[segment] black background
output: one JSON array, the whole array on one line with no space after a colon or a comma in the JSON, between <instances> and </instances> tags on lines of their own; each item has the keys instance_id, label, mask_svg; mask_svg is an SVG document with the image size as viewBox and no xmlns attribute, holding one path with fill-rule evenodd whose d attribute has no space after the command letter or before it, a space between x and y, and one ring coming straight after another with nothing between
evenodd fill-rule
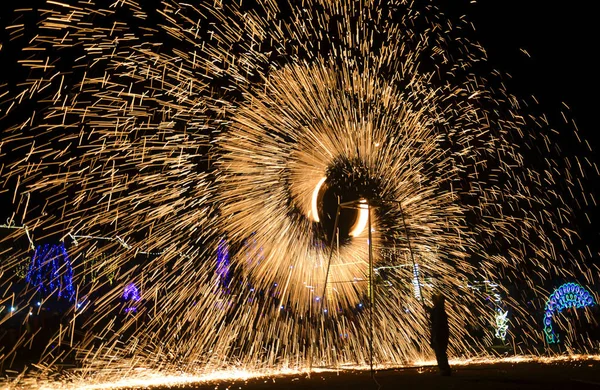
<instances>
[{"instance_id":1,"label":"black background","mask_svg":"<svg viewBox=\"0 0 600 390\"><path fill-rule=\"evenodd\" d=\"M465 0L446 0L440 2L440 8L446 13L453 15L466 15L466 19L474 24L476 38L486 50L492 67L513 76L508 86L511 93L523 98L534 95L550 118L560 118L559 111L565 109L562 102L568 105L571 116L576 122L580 131L590 142L595 152L600 146L600 138L596 135L600 80L595 51L598 46L597 14L592 11L592 3L580 0L565 2L551 2L539 0L491 0L476 2ZM520 50L528 51L530 57ZM559 127L560 123L551 123Z\"/></svg>"},{"instance_id":2,"label":"black background","mask_svg":"<svg viewBox=\"0 0 600 390\"><path fill-rule=\"evenodd\" d=\"M509 89L518 96L526 97L534 94L549 112L561 109L561 100L568 104L582 132L597 146L600 137L595 136L597 106L600 99L597 94L600 83L598 64L594 58L598 44L597 15L593 10L593 2L578 0L566 2L551 2L540 0L489 0L476 2L472 0L432 0L433 4L437 5L443 12L453 18L465 15L466 20L473 23L476 32L468 34L481 43L488 53L490 63L494 68L514 76ZM13 10L19 8L39 7L45 3L41 0L8 1L4 0L0 2L0 27L4 30L14 17ZM4 31L0 35L4 47L0 52L2 73L0 79L7 82L7 71L14 68L11 63L23 56L5 39L9 36ZM96 2L111 4L113 0L96 0ZM532 57L525 55L520 49L526 50Z\"/></svg>"},{"instance_id":3,"label":"black background","mask_svg":"<svg viewBox=\"0 0 600 390\"><path fill-rule=\"evenodd\" d=\"M597 120L600 86L597 62L594 58L598 47L597 16L593 10L594 1L572 0L568 2L550 2L546 0L484 0L476 2L467 0L433 0L433 4L437 5L444 13L455 19L465 14L466 20L473 23L476 31L468 33L471 40L479 41L487 51L490 68L512 75L506 82L509 91L518 97L527 99L534 95L541 104L536 113L545 112L551 121L551 126L562 133L557 139L566 155L585 155L597 163L599 162L600 138L597 134ZM23 40L13 43L7 42L8 34L0 30L0 40L4 47L0 51L0 84L20 78L16 61L25 55L17 49L24 44ZM4 30L14 17L13 9L40 6L45 1L36 0L0 1L0 29ZM585 152L573 139L572 127L564 124L561 113L565 108L563 101L568 107L567 116L576 122L581 135L590 142L593 152ZM596 209L587 210L592 216L592 226L583 227L585 241L599 247L595 242L600 242L600 230L594 220L600 220L600 212ZM596 177L591 177L586 184L600 200L600 185ZM95 0L99 4L105 1L109 5L113 0ZM4 125L0 120L0 132Z\"/></svg>"},{"instance_id":4,"label":"black background","mask_svg":"<svg viewBox=\"0 0 600 390\"><path fill-rule=\"evenodd\" d=\"M490 67L512 76L506 82L509 92L520 98L531 101L534 95L541 105L531 109L536 116L543 112L550 119L550 127L561 133L553 138L559 145L565 157L586 156L595 163L599 163L600 139L597 122L600 81L596 50L598 46L597 14L593 12L592 3L580 0L565 2L551 2L539 0L490 0L477 2L466 0L444 0L439 2L439 9L452 17L464 15L467 21L472 22L475 28L473 36L486 50ZM579 212L577 225L583 239L581 243L589 245L593 253L592 262L598 263L598 252L600 248L599 207L590 207ZM564 123L562 112L577 124L580 135L587 140L592 148L591 152L574 140L573 126ZM597 175L592 174L584 184L598 202L600 192L600 183ZM591 225L586 222L582 212L587 212L591 219Z\"/></svg>"}]
</instances>

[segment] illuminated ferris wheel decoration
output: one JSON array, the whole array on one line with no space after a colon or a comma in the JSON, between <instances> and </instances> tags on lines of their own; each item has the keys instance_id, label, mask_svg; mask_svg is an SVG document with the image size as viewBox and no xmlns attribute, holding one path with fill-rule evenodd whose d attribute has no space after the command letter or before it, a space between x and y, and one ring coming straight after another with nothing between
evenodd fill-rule
<instances>
[{"instance_id":1,"label":"illuminated ferris wheel decoration","mask_svg":"<svg viewBox=\"0 0 600 390\"><path fill-rule=\"evenodd\" d=\"M595 305L595 301L590 292L580 285L575 283L567 283L562 285L551 294L546 304L544 319L544 330L546 341L550 344L554 344L559 342L559 338L552 328L552 319L555 314L556 313L568 308L573 308L577 309Z\"/></svg>"}]
</instances>

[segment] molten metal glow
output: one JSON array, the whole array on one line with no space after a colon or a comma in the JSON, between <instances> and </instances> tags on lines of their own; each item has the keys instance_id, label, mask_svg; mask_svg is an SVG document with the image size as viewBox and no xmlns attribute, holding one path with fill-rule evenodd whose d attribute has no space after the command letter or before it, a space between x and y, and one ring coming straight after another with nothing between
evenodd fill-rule
<instances>
[{"instance_id":1,"label":"molten metal glow","mask_svg":"<svg viewBox=\"0 0 600 390\"><path fill-rule=\"evenodd\" d=\"M370 365L346 365L339 369L316 368L310 371L302 369L247 370L241 369L221 370L205 374L166 374L162 372L143 369L136 369L117 380L113 380L108 378L98 379L92 384L88 378L80 378L74 377L67 381L49 381L39 380L27 382L28 389L35 390L95 390L112 389L166 387L176 387L188 385L200 385L208 383L214 384L219 387L220 382L242 381L259 378L271 378L275 383L275 379L290 376L308 375L314 373L335 372L342 375L346 372L365 371L370 369ZM485 365L504 363L529 363L552 364L560 362L571 362L600 361L600 355L582 354L569 355L545 357L529 355L521 355L500 358L484 357L453 359L449 361L452 366ZM436 366L437 362L433 359L418 360L408 365L385 365L378 364L373 367L379 370L399 368Z\"/></svg>"},{"instance_id":2,"label":"molten metal glow","mask_svg":"<svg viewBox=\"0 0 600 390\"><path fill-rule=\"evenodd\" d=\"M318 205L319 193L322 186L325 182L327 178L323 178L319 180L319 181L315 187L315 188L312 195L311 204L311 212L309 216L310 217L312 217L313 221L318 223L320 220L318 210Z\"/></svg>"},{"instance_id":3,"label":"molten metal glow","mask_svg":"<svg viewBox=\"0 0 600 390\"><path fill-rule=\"evenodd\" d=\"M359 204L358 218L353 226L349 235L353 237L357 237L361 235L367 225L369 216L369 206L366 199L360 199Z\"/></svg>"}]
</instances>

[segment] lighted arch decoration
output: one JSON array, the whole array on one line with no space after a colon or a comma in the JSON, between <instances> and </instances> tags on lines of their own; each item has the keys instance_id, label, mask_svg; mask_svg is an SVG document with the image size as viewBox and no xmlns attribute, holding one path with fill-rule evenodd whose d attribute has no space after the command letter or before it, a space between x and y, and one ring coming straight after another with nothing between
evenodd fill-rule
<instances>
[{"instance_id":1,"label":"lighted arch decoration","mask_svg":"<svg viewBox=\"0 0 600 390\"><path fill-rule=\"evenodd\" d=\"M559 342L559 338L552 328L552 319L554 314L568 308L581 308L595 305L594 299L590 292L580 285L576 283L567 283L562 285L551 294L546 304L544 319L544 330L546 341L550 344L554 344Z\"/></svg>"}]
</instances>

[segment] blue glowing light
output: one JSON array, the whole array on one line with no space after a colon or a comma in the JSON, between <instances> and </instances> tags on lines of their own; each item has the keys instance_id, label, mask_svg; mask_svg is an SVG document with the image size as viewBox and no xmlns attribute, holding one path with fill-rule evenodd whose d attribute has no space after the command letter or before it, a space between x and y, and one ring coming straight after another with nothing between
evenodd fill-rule
<instances>
[{"instance_id":1,"label":"blue glowing light","mask_svg":"<svg viewBox=\"0 0 600 390\"><path fill-rule=\"evenodd\" d=\"M125 288L123 294L123 299L129 301L135 301L135 302L139 301L141 297L140 296L139 290L137 288L134 283L129 283Z\"/></svg>"},{"instance_id":2,"label":"blue glowing light","mask_svg":"<svg viewBox=\"0 0 600 390\"><path fill-rule=\"evenodd\" d=\"M230 270L230 260L229 249L227 244L225 240L221 240L217 247L217 257L216 272L219 282L222 287L227 288L229 284L231 279Z\"/></svg>"},{"instance_id":3,"label":"blue glowing light","mask_svg":"<svg viewBox=\"0 0 600 390\"><path fill-rule=\"evenodd\" d=\"M33 254L26 278L27 282L36 287L37 291L46 297L56 291L58 298L65 298L70 301L74 300L75 290L72 283L73 275L73 270L69 256L63 243L56 245L48 245L38 246Z\"/></svg>"},{"instance_id":4,"label":"blue glowing light","mask_svg":"<svg viewBox=\"0 0 600 390\"><path fill-rule=\"evenodd\" d=\"M594 297L582 286L576 283L567 283L562 285L551 294L546 303L545 313L543 321L546 340L549 344L554 344L559 342L559 338L552 328L552 319L554 314L568 308L573 308L577 309L595 305Z\"/></svg>"},{"instance_id":5,"label":"blue glowing light","mask_svg":"<svg viewBox=\"0 0 600 390\"><path fill-rule=\"evenodd\" d=\"M135 313L137 310L135 304L141 300L141 296L139 291L137 287L136 287L134 283L129 283L124 289L122 297L126 302L127 300L128 306L124 310L125 313Z\"/></svg>"}]
</instances>

